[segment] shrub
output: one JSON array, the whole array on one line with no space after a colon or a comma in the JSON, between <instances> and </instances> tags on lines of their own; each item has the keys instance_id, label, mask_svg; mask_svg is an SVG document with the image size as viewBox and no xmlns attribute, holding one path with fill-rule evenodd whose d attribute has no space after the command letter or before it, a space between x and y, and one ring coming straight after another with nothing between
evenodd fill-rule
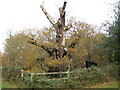
<instances>
[{"instance_id":1,"label":"shrub","mask_svg":"<svg viewBox=\"0 0 120 90\"><path fill-rule=\"evenodd\" d=\"M20 74L19 67L7 66L6 66L2 68L2 73L3 75L2 76L8 81L18 81L20 78Z\"/></svg>"},{"instance_id":2,"label":"shrub","mask_svg":"<svg viewBox=\"0 0 120 90\"><path fill-rule=\"evenodd\" d=\"M75 71L70 75L69 79L65 80L48 80L48 78L51 79L56 77L46 76L34 76L33 78L33 82L30 82L30 77L31 76L27 76L25 77L29 78L29 80L25 80L18 82L20 83L20 87L23 88L81 88L86 87L97 84L98 83L100 83L108 81L115 79L118 79L118 65L114 64L109 64L103 67L96 67L92 66L91 68L80 68ZM16 67L16 70L11 66L6 66L3 71L4 75L4 76L8 76L8 80L12 80L11 77L12 76L13 78L13 76L18 79L16 76L19 72L20 71L15 71L18 69ZM77 79L73 79L74 77L78 77ZM39 81L38 83L38 80L45 80L43 81Z\"/></svg>"},{"instance_id":3,"label":"shrub","mask_svg":"<svg viewBox=\"0 0 120 90\"><path fill-rule=\"evenodd\" d=\"M94 67L94 66L90 68L86 69L86 68L80 70L82 71L77 72L77 76L79 76L79 79L77 79L81 82L82 86L87 86L94 85L96 83L104 82L109 81L113 79L116 79L118 76L118 66L114 64L108 64L110 65L106 65L106 66L101 68L97 67Z\"/></svg>"}]
</instances>

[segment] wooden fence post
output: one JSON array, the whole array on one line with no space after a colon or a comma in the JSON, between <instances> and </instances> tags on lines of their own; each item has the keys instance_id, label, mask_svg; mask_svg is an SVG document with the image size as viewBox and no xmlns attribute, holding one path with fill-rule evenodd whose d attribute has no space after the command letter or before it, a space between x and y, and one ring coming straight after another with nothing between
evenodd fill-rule
<instances>
[{"instance_id":1,"label":"wooden fence post","mask_svg":"<svg viewBox=\"0 0 120 90\"><path fill-rule=\"evenodd\" d=\"M68 72L67 76L69 79L70 75L70 65L68 65L68 69L67 73Z\"/></svg>"},{"instance_id":2,"label":"wooden fence post","mask_svg":"<svg viewBox=\"0 0 120 90\"><path fill-rule=\"evenodd\" d=\"M24 71L25 70L21 70L21 78L25 77L24 76L24 73L23 75Z\"/></svg>"},{"instance_id":3,"label":"wooden fence post","mask_svg":"<svg viewBox=\"0 0 120 90\"><path fill-rule=\"evenodd\" d=\"M31 73L31 77L30 80L32 83L34 74L35 73Z\"/></svg>"},{"instance_id":4,"label":"wooden fence post","mask_svg":"<svg viewBox=\"0 0 120 90\"><path fill-rule=\"evenodd\" d=\"M52 79L44 80L43 81L55 80L68 79L70 78L70 74L73 72L70 72L70 66L68 66L68 68L67 72L58 72L44 73L36 73L26 72L23 70L21 70L21 79L24 80L25 79L26 80L30 80L31 84L33 81L33 76L36 75L45 75L58 74L67 74L67 78L62 78L54 79L56 78ZM30 78L28 79L24 77L24 73L28 74L29 76L30 74ZM41 81L41 80L40 79L40 81Z\"/></svg>"}]
</instances>

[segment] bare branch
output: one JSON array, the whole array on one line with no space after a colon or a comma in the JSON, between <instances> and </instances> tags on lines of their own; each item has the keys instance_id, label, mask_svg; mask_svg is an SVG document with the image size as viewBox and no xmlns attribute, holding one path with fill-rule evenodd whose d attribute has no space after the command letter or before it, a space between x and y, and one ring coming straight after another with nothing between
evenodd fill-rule
<instances>
[{"instance_id":1,"label":"bare branch","mask_svg":"<svg viewBox=\"0 0 120 90\"><path fill-rule=\"evenodd\" d=\"M68 2L64 2L63 7L61 7L59 8L59 12L61 15L62 17L64 15L66 4Z\"/></svg>"},{"instance_id":2,"label":"bare branch","mask_svg":"<svg viewBox=\"0 0 120 90\"><path fill-rule=\"evenodd\" d=\"M69 25L65 26L64 31L68 31L72 26L72 24L67 24Z\"/></svg>"},{"instance_id":3,"label":"bare branch","mask_svg":"<svg viewBox=\"0 0 120 90\"><path fill-rule=\"evenodd\" d=\"M49 15L43 5L40 5L41 8L44 13L52 25L54 26L55 22L53 18Z\"/></svg>"},{"instance_id":4,"label":"bare branch","mask_svg":"<svg viewBox=\"0 0 120 90\"><path fill-rule=\"evenodd\" d=\"M29 43L36 46L40 47L46 51L47 51L50 56L53 56L53 52L52 54L53 48L49 48L45 46L42 44L42 45L37 43L35 40L31 40L27 42Z\"/></svg>"},{"instance_id":5,"label":"bare branch","mask_svg":"<svg viewBox=\"0 0 120 90\"><path fill-rule=\"evenodd\" d=\"M65 9L67 2L68 1L64 1L63 9Z\"/></svg>"},{"instance_id":6,"label":"bare branch","mask_svg":"<svg viewBox=\"0 0 120 90\"><path fill-rule=\"evenodd\" d=\"M65 14L66 14L65 10L67 2L65 1L62 8L61 6L59 9L61 24L63 24L61 25L65 26Z\"/></svg>"},{"instance_id":7,"label":"bare branch","mask_svg":"<svg viewBox=\"0 0 120 90\"><path fill-rule=\"evenodd\" d=\"M38 41L34 39L27 36L24 36L30 40L27 42L38 47L40 47L46 51L50 56L50 57L53 56L53 50L54 52L55 48L48 47L43 44L40 44L36 42Z\"/></svg>"}]
</instances>

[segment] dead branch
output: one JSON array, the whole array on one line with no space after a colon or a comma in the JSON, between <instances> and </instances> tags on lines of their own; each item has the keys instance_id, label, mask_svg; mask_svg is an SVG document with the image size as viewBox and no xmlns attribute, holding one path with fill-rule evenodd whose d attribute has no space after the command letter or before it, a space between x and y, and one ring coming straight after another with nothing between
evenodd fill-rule
<instances>
[{"instance_id":1,"label":"dead branch","mask_svg":"<svg viewBox=\"0 0 120 90\"><path fill-rule=\"evenodd\" d=\"M72 24L67 24L69 25L65 26L64 31L68 31L72 26Z\"/></svg>"},{"instance_id":2,"label":"dead branch","mask_svg":"<svg viewBox=\"0 0 120 90\"><path fill-rule=\"evenodd\" d=\"M44 13L52 25L54 26L55 22L53 18L50 16L46 10L43 5L40 5L41 8Z\"/></svg>"}]
</instances>

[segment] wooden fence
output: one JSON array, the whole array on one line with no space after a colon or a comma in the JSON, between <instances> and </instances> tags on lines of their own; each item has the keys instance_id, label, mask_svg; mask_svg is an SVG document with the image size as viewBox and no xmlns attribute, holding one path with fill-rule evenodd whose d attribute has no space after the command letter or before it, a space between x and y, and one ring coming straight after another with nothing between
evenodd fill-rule
<instances>
[{"instance_id":1,"label":"wooden fence","mask_svg":"<svg viewBox=\"0 0 120 90\"><path fill-rule=\"evenodd\" d=\"M23 69L21 72L21 78L25 78L24 74L26 74L30 75L30 79L31 83L33 80L33 76L38 75L56 75L54 74L58 75L56 74L60 75L58 74L62 75L60 74L66 74L68 76L65 78L56 78L44 80L45 79L39 80L37 81L45 81L56 80L60 80L69 79L71 73L74 73L69 71L69 70L65 72L57 72L43 73L39 73L25 72Z\"/></svg>"}]
</instances>

